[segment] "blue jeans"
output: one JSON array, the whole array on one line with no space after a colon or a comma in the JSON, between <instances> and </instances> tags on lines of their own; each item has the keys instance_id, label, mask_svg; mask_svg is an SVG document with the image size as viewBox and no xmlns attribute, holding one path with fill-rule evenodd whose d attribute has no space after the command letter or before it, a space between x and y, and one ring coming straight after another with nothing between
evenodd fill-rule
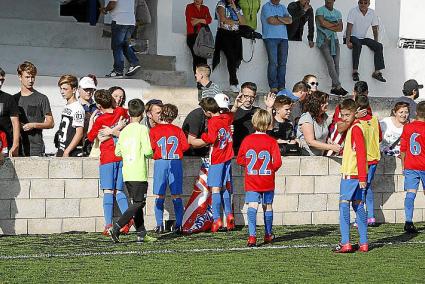
<instances>
[{"instance_id":1,"label":"blue jeans","mask_svg":"<svg viewBox=\"0 0 425 284\"><path fill-rule=\"evenodd\" d=\"M113 69L118 73L123 73L124 67L124 56L128 60L131 66L135 66L139 64L139 61L131 47L129 46L129 42L131 35L133 32L135 27L132 25L122 25L116 24L116 22L112 20L111 29L112 34L111 41L111 48L113 52L114 62Z\"/></svg>"},{"instance_id":2,"label":"blue jeans","mask_svg":"<svg viewBox=\"0 0 425 284\"><path fill-rule=\"evenodd\" d=\"M284 89L285 87L286 68L288 53L288 39L264 39L268 57L268 70L267 72L269 87L272 88Z\"/></svg>"}]
</instances>

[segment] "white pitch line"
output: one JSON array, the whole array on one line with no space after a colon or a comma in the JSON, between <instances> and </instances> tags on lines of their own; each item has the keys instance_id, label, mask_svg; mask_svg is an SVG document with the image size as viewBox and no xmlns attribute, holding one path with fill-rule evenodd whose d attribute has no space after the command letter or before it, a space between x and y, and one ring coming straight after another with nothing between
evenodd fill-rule
<instances>
[{"instance_id":1,"label":"white pitch line","mask_svg":"<svg viewBox=\"0 0 425 284\"><path fill-rule=\"evenodd\" d=\"M335 247L335 244L301 244L299 245L280 245L278 246L274 245L270 246L252 247L254 248L246 247L222 248L185 249L181 250L175 250L171 249L167 250L128 251L118 251L96 252L70 253L37 254L27 255L16 255L14 256L0 255L0 260L12 260L35 259L60 258L88 257L93 256L138 255L153 255L168 254L191 253L215 253L238 252L242 252L254 250L274 250L295 249L318 248L330 248ZM413 241L403 242L371 243L371 248L378 246L401 245L405 244L412 245L424 245L425 241Z\"/></svg>"}]
</instances>

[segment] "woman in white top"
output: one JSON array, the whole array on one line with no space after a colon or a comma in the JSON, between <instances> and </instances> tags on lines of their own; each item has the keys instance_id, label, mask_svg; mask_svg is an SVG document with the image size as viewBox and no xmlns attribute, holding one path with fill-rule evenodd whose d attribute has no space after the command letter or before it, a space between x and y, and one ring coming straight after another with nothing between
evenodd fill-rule
<instances>
[{"instance_id":1,"label":"woman in white top","mask_svg":"<svg viewBox=\"0 0 425 284\"><path fill-rule=\"evenodd\" d=\"M398 157L400 154L400 137L403 130L403 126L409 122L409 104L405 102L397 102L391 112L391 116L385 118L380 121L383 139L381 143L381 150L385 155Z\"/></svg>"}]
</instances>

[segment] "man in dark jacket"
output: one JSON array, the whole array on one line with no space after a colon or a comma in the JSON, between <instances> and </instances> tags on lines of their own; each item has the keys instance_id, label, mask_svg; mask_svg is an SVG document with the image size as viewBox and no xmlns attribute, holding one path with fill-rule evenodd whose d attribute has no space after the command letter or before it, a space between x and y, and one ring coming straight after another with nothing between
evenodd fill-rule
<instances>
[{"instance_id":1,"label":"man in dark jacket","mask_svg":"<svg viewBox=\"0 0 425 284\"><path fill-rule=\"evenodd\" d=\"M307 37L309 44L310 48L314 47L314 15L312 6L310 4L310 0L298 0L300 1L291 2L288 6L288 10L292 17L292 24L288 25L287 24L288 38L291 41L302 41L303 32L304 26L308 21L308 33Z\"/></svg>"}]
</instances>

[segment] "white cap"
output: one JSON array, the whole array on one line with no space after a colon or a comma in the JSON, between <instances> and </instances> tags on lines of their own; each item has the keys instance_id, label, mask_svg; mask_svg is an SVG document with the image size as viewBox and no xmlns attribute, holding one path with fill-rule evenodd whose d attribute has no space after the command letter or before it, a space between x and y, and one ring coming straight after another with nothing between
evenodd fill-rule
<instances>
[{"instance_id":1,"label":"white cap","mask_svg":"<svg viewBox=\"0 0 425 284\"><path fill-rule=\"evenodd\" d=\"M229 98L226 94L220 93L219 93L214 96L215 101L216 101L220 108L229 108L229 104L230 102Z\"/></svg>"},{"instance_id":2,"label":"white cap","mask_svg":"<svg viewBox=\"0 0 425 284\"><path fill-rule=\"evenodd\" d=\"M81 80L79 82L79 87L81 87L83 89L96 89L96 86L93 79L90 77L86 77L88 76L81 78Z\"/></svg>"}]
</instances>

